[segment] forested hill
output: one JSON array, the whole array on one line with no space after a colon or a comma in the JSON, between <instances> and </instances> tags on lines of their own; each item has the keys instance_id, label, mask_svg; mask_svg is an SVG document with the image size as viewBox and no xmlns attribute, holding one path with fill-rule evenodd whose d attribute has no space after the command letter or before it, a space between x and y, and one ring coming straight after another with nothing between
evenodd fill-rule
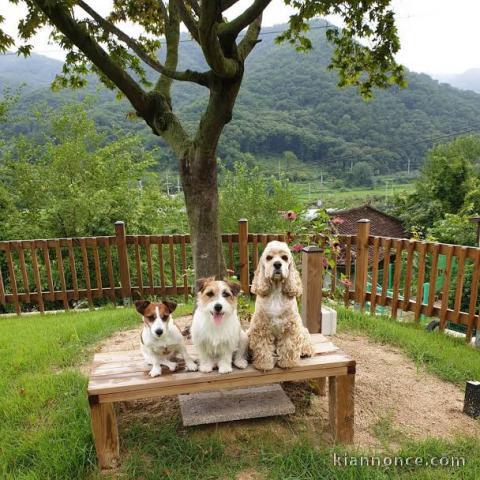
<instances>
[{"instance_id":1,"label":"forested hill","mask_svg":"<svg viewBox=\"0 0 480 480\"><path fill-rule=\"evenodd\" d=\"M480 95L460 90L438 82L423 74L408 73L409 86L405 90L394 87L384 91L377 91L373 100L365 103L354 88L338 89L336 73L326 70L332 49L324 39L324 30L319 22L311 32L315 49L309 53L298 53L289 45L275 45L274 39L281 26L265 29L261 40L248 61L245 78L232 121L226 128L221 141L219 154L228 164L248 152L258 157L269 158L282 155L286 151L293 151L302 161L321 165L329 170L341 173L357 161L367 161L380 173L404 170L409 159L413 169L422 162L424 151L432 145L434 139L446 139L455 132L480 130ZM0 55L0 85L18 86L23 80L28 83L17 106L17 113L26 114L33 105L43 101L55 106L89 94L97 97L90 107L99 125L112 135L117 135L118 129L136 130L144 135L147 146L158 145L160 141L140 122L132 122L126 119L126 113L132 109L127 103L115 100L114 94L101 88L95 79L84 91L54 93L49 90L48 85L55 73L61 69L61 62L35 55L28 59ZM189 127L194 126L206 101L206 90L201 87L180 84L175 87L174 103ZM38 133L36 120L30 115L16 115L16 121L0 128L8 135L22 132L32 136ZM183 66L202 68L201 58L193 42L183 41L181 45ZM165 148L161 156L163 160L173 160Z\"/></svg>"}]
</instances>

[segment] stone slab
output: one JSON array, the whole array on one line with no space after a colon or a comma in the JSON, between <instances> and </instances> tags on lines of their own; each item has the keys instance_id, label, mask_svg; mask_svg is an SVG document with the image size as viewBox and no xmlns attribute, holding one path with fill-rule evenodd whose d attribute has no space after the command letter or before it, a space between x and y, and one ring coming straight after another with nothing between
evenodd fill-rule
<instances>
[{"instance_id":1,"label":"stone slab","mask_svg":"<svg viewBox=\"0 0 480 480\"><path fill-rule=\"evenodd\" d=\"M238 420L291 414L295 412L294 406L279 384L261 386L199 393L186 395L179 395L179 399L184 427L204 424L218 423Z\"/></svg>"}]
</instances>

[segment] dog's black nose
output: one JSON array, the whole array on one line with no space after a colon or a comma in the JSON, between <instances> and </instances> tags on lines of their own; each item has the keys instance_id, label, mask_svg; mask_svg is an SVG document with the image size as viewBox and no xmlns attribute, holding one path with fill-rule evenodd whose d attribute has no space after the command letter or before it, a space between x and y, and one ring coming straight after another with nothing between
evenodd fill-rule
<instances>
[{"instance_id":1,"label":"dog's black nose","mask_svg":"<svg viewBox=\"0 0 480 480\"><path fill-rule=\"evenodd\" d=\"M218 303L214 305L214 309L216 312L220 312L222 309L223 308L221 304Z\"/></svg>"},{"instance_id":2,"label":"dog's black nose","mask_svg":"<svg viewBox=\"0 0 480 480\"><path fill-rule=\"evenodd\" d=\"M157 336L161 336L163 332L163 331L164 330L159 328L155 330L155 333Z\"/></svg>"},{"instance_id":3,"label":"dog's black nose","mask_svg":"<svg viewBox=\"0 0 480 480\"><path fill-rule=\"evenodd\" d=\"M280 270L282 266L282 263L279 261L275 261L273 265L276 270Z\"/></svg>"}]
</instances>

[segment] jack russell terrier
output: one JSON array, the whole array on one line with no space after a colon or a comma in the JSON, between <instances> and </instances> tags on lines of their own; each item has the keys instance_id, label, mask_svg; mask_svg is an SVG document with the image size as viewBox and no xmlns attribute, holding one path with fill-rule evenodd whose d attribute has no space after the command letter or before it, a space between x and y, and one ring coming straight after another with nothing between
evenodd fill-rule
<instances>
[{"instance_id":1,"label":"jack russell terrier","mask_svg":"<svg viewBox=\"0 0 480 480\"><path fill-rule=\"evenodd\" d=\"M237 299L241 288L239 284L226 281L218 281L213 277L197 280L197 307L193 317L191 333L193 341L199 354L200 365L198 369L202 372L211 372L217 364L219 373L227 373L232 372L232 359L235 366L241 369L247 368L246 352L248 345L248 337L241 327L237 312Z\"/></svg>"},{"instance_id":2,"label":"jack russell terrier","mask_svg":"<svg viewBox=\"0 0 480 480\"><path fill-rule=\"evenodd\" d=\"M176 362L170 360L177 353L181 354L185 361L187 370L192 371L196 371L198 367L187 351L184 338L181 332L173 321L171 314L176 308L177 304L170 301L163 301L160 303L152 303L146 300L139 300L135 302L136 311L142 315L143 323L143 329L141 333L141 351L147 364L152 365L149 375L152 377L160 376L162 371L162 365L167 366L170 371L174 371L177 366Z\"/></svg>"}]
</instances>

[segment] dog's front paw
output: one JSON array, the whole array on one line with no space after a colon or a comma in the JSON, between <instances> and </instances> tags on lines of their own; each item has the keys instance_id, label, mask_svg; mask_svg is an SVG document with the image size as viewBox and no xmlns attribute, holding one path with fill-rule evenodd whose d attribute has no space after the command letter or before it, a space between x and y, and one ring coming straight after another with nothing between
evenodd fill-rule
<instances>
[{"instance_id":1,"label":"dog's front paw","mask_svg":"<svg viewBox=\"0 0 480 480\"><path fill-rule=\"evenodd\" d=\"M168 364L168 367L171 372L174 372L175 371L177 367L177 363L176 362L172 362Z\"/></svg>"},{"instance_id":2,"label":"dog's front paw","mask_svg":"<svg viewBox=\"0 0 480 480\"><path fill-rule=\"evenodd\" d=\"M161 376L161 367L153 367L149 373L149 374L152 378L155 377Z\"/></svg>"},{"instance_id":3,"label":"dog's front paw","mask_svg":"<svg viewBox=\"0 0 480 480\"><path fill-rule=\"evenodd\" d=\"M248 365L248 363L246 359L242 357L234 359L234 364L237 368L241 369L245 369Z\"/></svg>"},{"instance_id":4,"label":"dog's front paw","mask_svg":"<svg viewBox=\"0 0 480 480\"><path fill-rule=\"evenodd\" d=\"M186 369L189 371L197 371L198 369L198 365L193 361L191 362L187 362L186 365Z\"/></svg>"},{"instance_id":5,"label":"dog's front paw","mask_svg":"<svg viewBox=\"0 0 480 480\"><path fill-rule=\"evenodd\" d=\"M222 364L224 365L219 365L218 372L221 374L231 373L233 370L231 364Z\"/></svg>"},{"instance_id":6,"label":"dog's front paw","mask_svg":"<svg viewBox=\"0 0 480 480\"><path fill-rule=\"evenodd\" d=\"M254 361L253 364L254 368L261 371L265 371L272 370L274 367L274 363L273 359L270 361Z\"/></svg>"},{"instance_id":7,"label":"dog's front paw","mask_svg":"<svg viewBox=\"0 0 480 480\"><path fill-rule=\"evenodd\" d=\"M291 368L297 365L297 363L295 360L287 359L280 359L277 361L277 365L281 368L284 369Z\"/></svg>"}]
</instances>

